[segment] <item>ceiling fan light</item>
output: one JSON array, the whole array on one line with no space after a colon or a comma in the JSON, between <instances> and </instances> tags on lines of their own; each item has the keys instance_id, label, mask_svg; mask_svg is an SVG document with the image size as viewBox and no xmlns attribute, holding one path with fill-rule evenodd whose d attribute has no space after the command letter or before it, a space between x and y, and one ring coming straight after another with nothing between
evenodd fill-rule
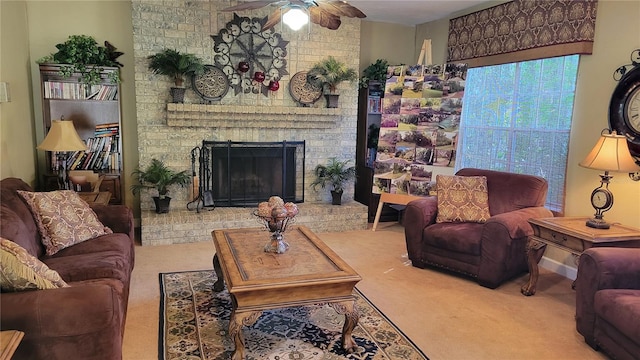
<instances>
[{"instance_id":1,"label":"ceiling fan light","mask_svg":"<svg viewBox=\"0 0 640 360\"><path fill-rule=\"evenodd\" d=\"M283 15L282 21L293 30L296 31L300 29L309 22L309 16L304 10L297 6L293 7Z\"/></svg>"}]
</instances>

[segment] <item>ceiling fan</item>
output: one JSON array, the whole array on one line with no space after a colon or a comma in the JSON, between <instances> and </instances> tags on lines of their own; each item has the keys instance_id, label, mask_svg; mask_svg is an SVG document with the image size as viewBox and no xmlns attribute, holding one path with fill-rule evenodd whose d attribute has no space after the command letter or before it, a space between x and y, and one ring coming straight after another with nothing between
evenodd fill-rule
<instances>
[{"instance_id":1,"label":"ceiling fan","mask_svg":"<svg viewBox=\"0 0 640 360\"><path fill-rule=\"evenodd\" d=\"M268 17L267 21L263 27L263 31L269 29L276 25L283 17L287 13L292 10L299 11L305 11L312 22L326 28L333 30L338 29L341 24L340 16L344 16L354 18L365 18L366 16L362 11L350 5L343 0L257 0L242 3L220 10L226 12L258 9L270 5L277 6L276 10Z\"/></svg>"}]
</instances>

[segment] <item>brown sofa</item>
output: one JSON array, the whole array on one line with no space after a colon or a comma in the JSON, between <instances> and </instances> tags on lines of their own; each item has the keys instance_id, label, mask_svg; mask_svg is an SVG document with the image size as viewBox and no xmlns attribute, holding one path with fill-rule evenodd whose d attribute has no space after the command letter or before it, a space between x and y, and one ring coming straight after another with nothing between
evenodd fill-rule
<instances>
[{"instance_id":1,"label":"brown sofa","mask_svg":"<svg viewBox=\"0 0 640 360\"><path fill-rule=\"evenodd\" d=\"M575 284L576 296L576 321L577 331L584 336L585 342L595 349L601 349L614 359L621 360L640 359L640 248L614 248L600 247L586 250L580 257L578 272Z\"/></svg>"},{"instance_id":2,"label":"brown sofa","mask_svg":"<svg viewBox=\"0 0 640 360\"><path fill-rule=\"evenodd\" d=\"M528 270L526 251L527 237L533 234L533 230L527 220L531 218L553 217L553 213L544 207L548 186L547 180L535 176L488 170L468 168L457 171L456 176L485 176L487 180L488 201L490 217L485 223L471 222L448 222L436 223L438 208L437 196L411 201L406 207L403 221L408 254L413 266L421 268L432 266L459 273L476 279L480 285L494 289L504 282ZM536 255L538 259L542 256L544 249L540 249Z\"/></svg>"},{"instance_id":3,"label":"brown sofa","mask_svg":"<svg viewBox=\"0 0 640 360\"><path fill-rule=\"evenodd\" d=\"M51 256L46 255L32 214L23 199L17 194L17 190L33 191L26 183L16 178L8 178L0 181L0 236L18 244L59 274L69 286L55 289L14 292L2 292L0 300L0 325L2 330L19 330L26 333L13 358L22 359L122 359L122 344L128 300L131 274L134 264L134 237L133 216L130 209L121 205L93 205L93 209L102 223L112 229L113 233L82 242L62 250Z\"/></svg>"}]
</instances>

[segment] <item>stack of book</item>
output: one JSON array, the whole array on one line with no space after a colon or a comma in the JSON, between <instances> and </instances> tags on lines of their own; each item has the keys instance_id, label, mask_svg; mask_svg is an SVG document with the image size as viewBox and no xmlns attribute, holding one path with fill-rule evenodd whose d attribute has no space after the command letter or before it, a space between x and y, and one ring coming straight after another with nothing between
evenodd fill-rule
<instances>
[{"instance_id":1,"label":"stack of book","mask_svg":"<svg viewBox=\"0 0 640 360\"><path fill-rule=\"evenodd\" d=\"M44 98L49 99L87 100L117 100L117 85L89 85L81 83L71 82L45 81L43 84Z\"/></svg>"},{"instance_id":2,"label":"stack of book","mask_svg":"<svg viewBox=\"0 0 640 360\"><path fill-rule=\"evenodd\" d=\"M116 171L120 170L119 127L119 123L101 124L96 126L94 137L87 139L87 150L75 151L67 160L68 169L73 170L77 170Z\"/></svg>"}]
</instances>

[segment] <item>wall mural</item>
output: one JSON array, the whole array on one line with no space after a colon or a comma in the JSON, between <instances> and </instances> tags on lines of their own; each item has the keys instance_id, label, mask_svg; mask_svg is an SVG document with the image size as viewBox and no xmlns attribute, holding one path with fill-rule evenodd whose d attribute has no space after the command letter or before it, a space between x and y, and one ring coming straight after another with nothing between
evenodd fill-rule
<instances>
[{"instance_id":1,"label":"wall mural","mask_svg":"<svg viewBox=\"0 0 640 360\"><path fill-rule=\"evenodd\" d=\"M384 192L420 196L427 196L433 187L432 176L434 166L443 167L454 167L458 135L467 69L467 64L438 64L436 65L392 66L388 67L384 98L382 100L382 116L376 158L374 165L373 193L380 193Z\"/></svg>"}]
</instances>

